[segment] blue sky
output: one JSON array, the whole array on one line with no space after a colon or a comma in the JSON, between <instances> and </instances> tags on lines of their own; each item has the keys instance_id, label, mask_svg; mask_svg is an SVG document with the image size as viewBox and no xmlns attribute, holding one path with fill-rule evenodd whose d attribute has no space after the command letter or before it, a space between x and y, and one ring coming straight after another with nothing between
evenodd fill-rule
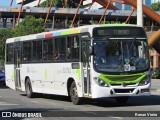
<instances>
[{"instance_id":1,"label":"blue sky","mask_svg":"<svg viewBox=\"0 0 160 120\"><path fill-rule=\"evenodd\" d=\"M0 0L0 6L10 6L10 1L12 0ZM19 6L16 4L16 0L13 0L12 6Z\"/></svg>"}]
</instances>

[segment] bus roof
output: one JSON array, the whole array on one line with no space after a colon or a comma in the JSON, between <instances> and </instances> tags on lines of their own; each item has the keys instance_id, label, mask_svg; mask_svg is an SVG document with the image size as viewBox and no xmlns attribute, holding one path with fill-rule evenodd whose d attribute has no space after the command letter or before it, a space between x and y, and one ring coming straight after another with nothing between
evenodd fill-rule
<instances>
[{"instance_id":1,"label":"bus roof","mask_svg":"<svg viewBox=\"0 0 160 120\"><path fill-rule=\"evenodd\" d=\"M89 30L91 30L96 27L141 27L136 25L130 24L102 24L98 25L96 24L94 25L87 25L74 28L65 29L61 30L57 30L48 32L45 32L34 34L23 36L16 37L14 38L10 38L6 40L6 43L10 43L18 41L34 40L35 39L51 38L53 37L66 35L75 34L89 32Z\"/></svg>"}]
</instances>

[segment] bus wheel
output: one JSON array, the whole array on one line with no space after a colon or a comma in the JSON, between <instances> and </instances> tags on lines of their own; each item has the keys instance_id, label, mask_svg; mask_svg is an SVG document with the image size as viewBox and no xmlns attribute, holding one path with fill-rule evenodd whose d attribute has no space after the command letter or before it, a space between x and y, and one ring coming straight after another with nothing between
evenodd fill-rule
<instances>
[{"instance_id":1,"label":"bus wheel","mask_svg":"<svg viewBox=\"0 0 160 120\"><path fill-rule=\"evenodd\" d=\"M128 100L129 97L117 97L115 98L117 103L120 104L126 104Z\"/></svg>"},{"instance_id":2,"label":"bus wheel","mask_svg":"<svg viewBox=\"0 0 160 120\"><path fill-rule=\"evenodd\" d=\"M76 85L74 81L73 81L70 87L70 91L69 92L71 99L72 103L76 105L81 104L82 100L79 96L78 98L78 94Z\"/></svg>"},{"instance_id":3,"label":"bus wheel","mask_svg":"<svg viewBox=\"0 0 160 120\"><path fill-rule=\"evenodd\" d=\"M30 98L34 97L34 93L33 93L31 84L29 78L28 78L25 84L25 89L27 97Z\"/></svg>"}]
</instances>

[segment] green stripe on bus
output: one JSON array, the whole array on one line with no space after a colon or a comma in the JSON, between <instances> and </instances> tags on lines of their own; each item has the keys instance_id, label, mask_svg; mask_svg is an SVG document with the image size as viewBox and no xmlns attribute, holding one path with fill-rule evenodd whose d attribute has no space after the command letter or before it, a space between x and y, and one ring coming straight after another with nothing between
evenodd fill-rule
<instances>
[{"instance_id":1,"label":"green stripe on bus","mask_svg":"<svg viewBox=\"0 0 160 120\"><path fill-rule=\"evenodd\" d=\"M44 74L46 80L47 78L47 70L45 68Z\"/></svg>"},{"instance_id":2,"label":"green stripe on bus","mask_svg":"<svg viewBox=\"0 0 160 120\"><path fill-rule=\"evenodd\" d=\"M128 24L100 24L100 27L119 27L117 26L124 27L122 26L127 27L136 27L136 25Z\"/></svg>"},{"instance_id":3,"label":"green stripe on bus","mask_svg":"<svg viewBox=\"0 0 160 120\"><path fill-rule=\"evenodd\" d=\"M61 32L61 35L65 35L70 34L70 31L68 30Z\"/></svg>"},{"instance_id":4,"label":"green stripe on bus","mask_svg":"<svg viewBox=\"0 0 160 120\"><path fill-rule=\"evenodd\" d=\"M98 77L98 78L102 80L108 84L121 84L125 82L126 84L137 83L141 83L139 82L147 76L147 74L145 73L140 73L138 74L121 75L113 75L103 74Z\"/></svg>"},{"instance_id":5,"label":"green stripe on bus","mask_svg":"<svg viewBox=\"0 0 160 120\"><path fill-rule=\"evenodd\" d=\"M11 78L14 79L14 71L12 71L12 73Z\"/></svg>"},{"instance_id":6,"label":"green stripe on bus","mask_svg":"<svg viewBox=\"0 0 160 120\"><path fill-rule=\"evenodd\" d=\"M61 32L61 35L65 35L72 34L80 33L80 29L75 29L71 30L66 30Z\"/></svg>"},{"instance_id":7,"label":"green stripe on bus","mask_svg":"<svg viewBox=\"0 0 160 120\"><path fill-rule=\"evenodd\" d=\"M76 73L78 76L79 81L80 79L80 69L76 69Z\"/></svg>"}]
</instances>

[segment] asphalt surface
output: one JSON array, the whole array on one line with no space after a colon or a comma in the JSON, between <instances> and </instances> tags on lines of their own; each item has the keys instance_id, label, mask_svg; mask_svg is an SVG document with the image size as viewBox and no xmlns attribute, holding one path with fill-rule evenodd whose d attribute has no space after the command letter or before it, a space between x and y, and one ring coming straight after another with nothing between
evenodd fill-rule
<instances>
[{"instance_id":1,"label":"asphalt surface","mask_svg":"<svg viewBox=\"0 0 160 120\"><path fill-rule=\"evenodd\" d=\"M18 115L27 115L27 117L18 117L18 119L23 119L28 120L32 119L45 120L52 120L56 119L60 120L64 119L69 120L95 120L99 119L106 120L106 118L112 120L138 120L136 119L142 120L155 119L159 120L160 114L160 81L160 80L155 79L157 80L152 80L152 95L150 96L131 97L128 102L127 104L123 105L117 104L114 99L109 98L101 99L95 99L93 100L89 99L85 99L85 102L81 105L73 105L68 98L63 96L49 95L39 95L36 97L31 99L26 97L25 93L12 90L6 87L2 86L0 86L0 113L2 116L2 112L12 112L12 118L6 118L5 116L5 119L11 119L11 120L16 117ZM37 113L37 117L40 117L38 118L26 118L32 113ZM4 120L4 118L0 118L0 119ZM20 114L15 114L18 113ZM155 116L157 115L158 117Z\"/></svg>"}]
</instances>

